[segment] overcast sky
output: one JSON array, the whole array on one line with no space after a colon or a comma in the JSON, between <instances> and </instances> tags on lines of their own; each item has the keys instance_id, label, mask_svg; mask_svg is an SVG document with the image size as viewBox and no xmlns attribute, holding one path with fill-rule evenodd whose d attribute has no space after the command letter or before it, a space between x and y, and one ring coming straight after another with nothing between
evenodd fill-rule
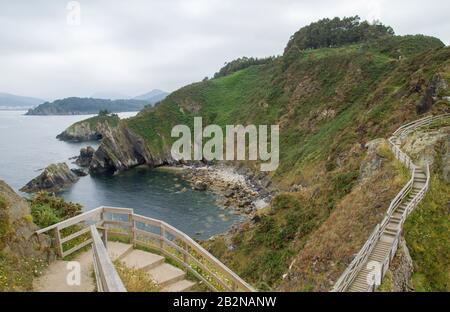
<instances>
[{"instance_id":1,"label":"overcast sky","mask_svg":"<svg viewBox=\"0 0 450 312\"><path fill-rule=\"evenodd\" d=\"M0 92L4 92L50 99L72 96L89 96L98 92L115 92L134 96L158 88L169 91L211 75L226 62L241 56L261 57L281 54L290 36L301 27L324 17L360 15L364 19L372 20L377 19L393 27L397 34L424 34L439 37L447 46L450 42L450 0L368 1L304 0L141 0L124 1L114 0L80 0L81 22L77 27L76 9L68 9L68 1L60 0L16 1L0 0Z\"/></svg>"}]
</instances>

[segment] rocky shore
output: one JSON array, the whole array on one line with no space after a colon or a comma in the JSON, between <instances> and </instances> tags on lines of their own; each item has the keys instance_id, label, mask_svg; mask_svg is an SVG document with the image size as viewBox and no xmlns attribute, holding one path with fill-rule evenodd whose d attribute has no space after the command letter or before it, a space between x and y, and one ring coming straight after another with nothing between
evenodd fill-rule
<instances>
[{"instance_id":1,"label":"rocky shore","mask_svg":"<svg viewBox=\"0 0 450 312\"><path fill-rule=\"evenodd\" d=\"M269 204L272 197L277 191L271 187L270 181L265 174L257 175L245 168L237 168L223 165L213 166L202 166L196 165L186 167L185 166L182 175L184 179L190 182L193 188L199 191L204 191L208 190L216 194L218 198L217 201L218 205L233 210L236 214L251 215L255 214L257 210L265 207Z\"/></svg>"}]
</instances>

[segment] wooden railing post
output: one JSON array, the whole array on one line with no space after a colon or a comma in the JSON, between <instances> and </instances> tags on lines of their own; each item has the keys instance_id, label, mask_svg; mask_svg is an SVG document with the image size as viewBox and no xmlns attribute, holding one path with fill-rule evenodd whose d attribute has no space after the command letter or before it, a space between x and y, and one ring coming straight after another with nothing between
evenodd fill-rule
<instances>
[{"instance_id":1,"label":"wooden railing post","mask_svg":"<svg viewBox=\"0 0 450 312\"><path fill-rule=\"evenodd\" d=\"M63 257L63 247L61 241L61 236L60 231L58 227L55 227L55 243L56 251L57 255L61 258Z\"/></svg>"},{"instance_id":2,"label":"wooden railing post","mask_svg":"<svg viewBox=\"0 0 450 312\"><path fill-rule=\"evenodd\" d=\"M107 232L107 228L105 227L103 227L102 232L102 240L105 247L107 249L108 236Z\"/></svg>"},{"instance_id":3,"label":"wooden railing post","mask_svg":"<svg viewBox=\"0 0 450 312\"><path fill-rule=\"evenodd\" d=\"M160 224L160 247L163 251L164 249L164 245L165 233L165 229L163 225L164 224Z\"/></svg>"},{"instance_id":4,"label":"wooden railing post","mask_svg":"<svg viewBox=\"0 0 450 312\"><path fill-rule=\"evenodd\" d=\"M130 243L131 244L134 246L135 246L135 238L136 240L135 234L135 230L136 224L133 218L133 213L129 213L128 216L129 227Z\"/></svg>"},{"instance_id":5,"label":"wooden railing post","mask_svg":"<svg viewBox=\"0 0 450 312\"><path fill-rule=\"evenodd\" d=\"M189 250L188 245L186 241L184 241L183 244L183 249L185 252L183 255L183 260L185 264L188 264L188 256Z\"/></svg>"}]
</instances>

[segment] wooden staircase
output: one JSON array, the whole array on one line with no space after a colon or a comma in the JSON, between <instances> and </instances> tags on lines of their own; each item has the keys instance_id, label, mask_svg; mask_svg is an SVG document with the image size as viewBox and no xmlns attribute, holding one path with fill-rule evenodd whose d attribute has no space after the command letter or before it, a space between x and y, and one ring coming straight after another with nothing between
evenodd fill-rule
<instances>
[{"instance_id":1,"label":"wooden staircase","mask_svg":"<svg viewBox=\"0 0 450 312\"><path fill-rule=\"evenodd\" d=\"M430 175L429 165L427 164L422 168L415 165L410 158L401 149L402 139L419 129L428 128L438 126L448 122L450 118L450 113L436 116L428 116L404 125L395 131L389 141L390 147L396 158L406 167L410 170L411 176L410 180L391 202L385 217L382 222L378 224L371 235L335 284L332 290L334 292L350 291L351 292L362 292L375 291L385 274L397 250L404 222L408 216L424 197L429 187Z\"/></svg>"},{"instance_id":2,"label":"wooden staircase","mask_svg":"<svg viewBox=\"0 0 450 312\"><path fill-rule=\"evenodd\" d=\"M414 177L413 186L408 196L406 196L397 208L393 212L389 219L385 228L375 246L370 253L366 261L359 272L354 279L347 290L350 292L364 292L371 288L372 276L374 267L369 264L373 263L383 263L386 259L391 257L391 251L393 248L397 238L402 229L402 218L408 206L424 186L426 182L426 175L422 168L416 168Z\"/></svg>"},{"instance_id":3,"label":"wooden staircase","mask_svg":"<svg viewBox=\"0 0 450 312\"><path fill-rule=\"evenodd\" d=\"M130 208L108 207L102 206L34 232L39 239L41 234L51 234L53 238L53 247L59 259L50 264L49 268L37 282L35 289L42 291L93 291L96 282L98 292L123 292L127 291L112 261L122 261L126 267L142 270L157 284L162 287L161 291L188 291L197 284L185 278L187 272L211 291L246 291L255 292L254 288L248 284L190 237L181 231L161 220L151 218L137 214ZM68 285L66 277L70 274L66 268L70 263L66 260L69 256L81 265L82 281L81 287L75 287ZM129 244L108 240L111 235L129 243ZM134 249L138 246L146 250L155 250L156 254L139 249ZM71 234L65 234L66 228L71 228ZM94 271L95 284L92 280L92 271ZM93 247L87 251L82 251L89 246Z\"/></svg>"},{"instance_id":4,"label":"wooden staircase","mask_svg":"<svg viewBox=\"0 0 450 312\"><path fill-rule=\"evenodd\" d=\"M114 261L119 261L129 268L145 271L150 279L160 286L162 292L183 292L188 291L197 284L197 283L186 279L186 272L166 262L165 257L152 253L136 249L135 250L131 244L126 244L118 242L109 241L107 245L109 256Z\"/></svg>"}]
</instances>

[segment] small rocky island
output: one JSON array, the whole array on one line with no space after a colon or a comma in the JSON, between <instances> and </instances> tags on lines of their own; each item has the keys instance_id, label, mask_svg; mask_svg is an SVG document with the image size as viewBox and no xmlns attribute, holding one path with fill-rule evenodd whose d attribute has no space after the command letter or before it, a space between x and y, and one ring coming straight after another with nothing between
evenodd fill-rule
<instances>
[{"instance_id":1,"label":"small rocky island","mask_svg":"<svg viewBox=\"0 0 450 312\"><path fill-rule=\"evenodd\" d=\"M117 114L110 114L106 111L102 111L97 116L86 119L75 123L69 127L64 131L55 137L63 141L74 142L97 141L102 139L104 132L114 128L118 125L120 119Z\"/></svg>"},{"instance_id":2,"label":"small rocky island","mask_svg":"<svg viewBox=\"0 0 450 312\"><path fill-rule=\"evenodd\" d=\"M59 163L57 164L52 164L45 168L41 174L37 177L28 182L24 187L20 189L21 192L30 193L34 193L40 191L56 192L60 190L69 186L78 181L79 177L70 169L66 163Z\"/></svg>"}]
</instances>

